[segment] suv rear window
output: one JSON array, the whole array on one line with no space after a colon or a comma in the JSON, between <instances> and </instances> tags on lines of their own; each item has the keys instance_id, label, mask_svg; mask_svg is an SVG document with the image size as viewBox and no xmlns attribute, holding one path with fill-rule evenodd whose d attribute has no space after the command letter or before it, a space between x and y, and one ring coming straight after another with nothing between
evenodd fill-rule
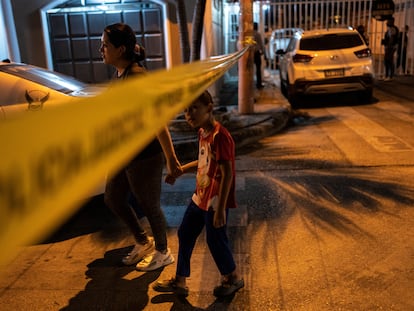
<instances>
[{"instance_id":1,"label":"suv rear window","mask_svg":"<svg viewBox=\"0 0 414 311\"><path fill-rule=\"evenodd\" d=\"M351 34L348 33L344 34L328 34L314 37L302 38L300 42L300 50L309 50L314 51L338 49L351 48L362 45L364 44L362 40L358 34L354 33Z\"/></svg>"}]
</instances>

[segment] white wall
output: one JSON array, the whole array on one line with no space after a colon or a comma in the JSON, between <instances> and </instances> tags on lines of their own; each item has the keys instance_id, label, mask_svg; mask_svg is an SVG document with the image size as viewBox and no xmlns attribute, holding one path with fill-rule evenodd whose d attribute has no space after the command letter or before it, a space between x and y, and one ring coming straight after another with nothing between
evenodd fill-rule
<instances>
[{"instance_id":1,"label":"white wall","mask_svg":"<svg viewBox=\"0 0 414 311\"><path fill-rule=\"evenodd\" d=\"M2 10L0 10L0 39L1 37L0 44L0 60L2 60L6 58L10 58L8 48L8 43L6 31L6 28Z\"/></svg>"},{"instance_id":2,"label":"white wall","mask_svg":"<svg viewBox=\"0 0 414 311\"><path fill-rule=\"evenodd\" d=\"M13 16L11 6L10 0L1 0L0 13L0 60L9 59L13 61L20 62L20 55L16 34Z\"/></svg>"}]
</instances>

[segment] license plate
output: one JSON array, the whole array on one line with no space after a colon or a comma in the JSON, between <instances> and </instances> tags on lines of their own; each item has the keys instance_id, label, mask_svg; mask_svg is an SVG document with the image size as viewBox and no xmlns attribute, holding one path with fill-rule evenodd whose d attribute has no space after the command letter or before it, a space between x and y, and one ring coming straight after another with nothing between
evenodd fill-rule
<instances>
[{"instance_id":1,"label":"license plate","mask_svg":"<svg viewBox=\"0 0 414 311\"><path fill-rule=\"evenodd\" d=\"M337 69L333 70L325 70L325 77L340 77L344 76L344 69Z\"/></svg>"}]
</instances>

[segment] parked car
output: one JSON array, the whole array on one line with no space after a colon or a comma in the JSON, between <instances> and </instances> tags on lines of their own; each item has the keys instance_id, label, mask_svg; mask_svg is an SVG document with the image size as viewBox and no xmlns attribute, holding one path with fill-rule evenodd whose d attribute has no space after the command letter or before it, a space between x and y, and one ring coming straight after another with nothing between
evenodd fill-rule
<instances>
[{"instance_id":1,"label":"parked car","mask_svg":"<svg viewBox=\"0 0 414 311\"><path fill-rule=\"evenodd\" d=\"M95 96L104 90L103 86L90 85L80 81L72 77L42 68L22 63L16 63L0 62L0 84L2 88L0 98L0 120L8 118L14 114L26 111L33 111L40 110L47 106L69 101L81 97Z\"/></svg>"},{"instance_id":2,"label":"parked car","mask_svg":"<svg viewBox=\"0 0 414 311\"><path fill-rule=\"evenodd\" d=\"M357 31L349 28L335 28L337 29L317 30L298 32L292 37L286 50L277 52L281 55L280 64L280 76L281 92L286 96L294 107L302 95L350 92L360 92L365 100L371 100L375 76L370 50L361 36Z\"/></svg>"},{"instance_id":3,"label":"parked car","mask_svg":"<svg viewBox=\"0 0 414 311\"><path fill-rule=\"evenodd\" d=\"M269 51L268 56L275 66L275 68L278 68L278 64L279 56L277 53L278 50L286 50L287 47L290 40L296 32L300 31L304 31L300 28L280 28L282 29L277 29L273 31L272 31L271 35L269 39L269 47L268 45Z\"/></svg>"},{"instance_id":4,"label":"parked car","mask_svg":"<svg viewBox=\"0 0 414 311\"><path fill-rule=\"evenodd\" d=\"M104 86L95 86L84 83L72 77L35 66L19 63L0 62L0 83L1 87L0 98L0 122L15 115L32 111L40 114L42 109L65 102L69 102L77 98L95 96L102 92L105 88ZM103 193L106 178L106 174L102 176L102 182L90 195L90 197Z\"/></svg>"}]
</instances>

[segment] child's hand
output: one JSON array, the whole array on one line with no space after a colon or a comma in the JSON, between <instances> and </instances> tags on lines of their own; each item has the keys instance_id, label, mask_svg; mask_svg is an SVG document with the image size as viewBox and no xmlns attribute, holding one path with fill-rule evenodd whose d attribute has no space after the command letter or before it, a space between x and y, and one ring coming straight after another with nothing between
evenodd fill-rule
<instances>
[{"instance_id":1,"label":"child's hand","mask_svg":"<svg viewBox=\"0 0 414 311\"><path fill-rule=\"evenodd\" d=\"M177 178L181 176L181 174L182 176L184 172L182 167L180 166L182 165L178 165L171 173L170 175L175 178Z\"/></svg>"},{"instance_id":2,"label":"child's hand","mask_svg":"<svg viewBox=\"0 0 414 311\"><path fill-rule=\"evenodd\" d=\"M165 178L165 182L171 185L173 185L178 177L180 177L184 172L182 167L179 162L175 162L175 167L173 168L169 167L169 169L166 177Z\"/></svg>"},{"instance_id":3,"label":"child's hand","mask_svg":"<svg viewBox=\"0 0 414 311\"><path fill-rule=\"evenodd\" d=\"M213 225L216 229L217 228L223 227L226 223L226 214L225 209L221 210L221 211L219 210L214 212Z\"/></svg>"}]
</instances>

